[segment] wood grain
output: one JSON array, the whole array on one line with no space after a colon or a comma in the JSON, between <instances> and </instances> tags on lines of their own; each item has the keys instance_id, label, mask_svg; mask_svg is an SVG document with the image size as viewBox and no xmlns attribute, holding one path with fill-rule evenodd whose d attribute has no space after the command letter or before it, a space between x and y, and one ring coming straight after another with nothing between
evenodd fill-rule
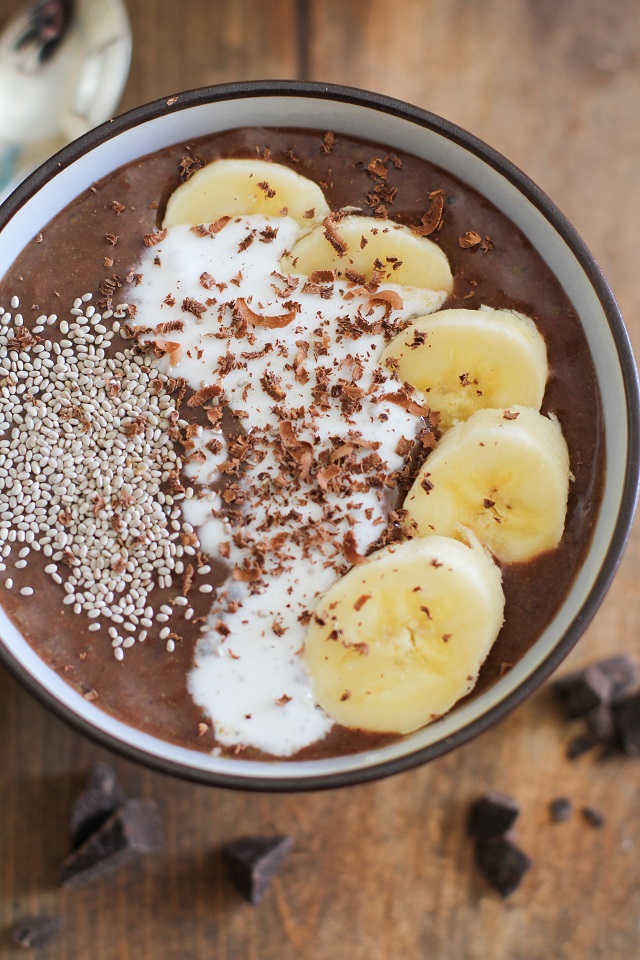
<instances>
[{"instance_id":1,"label":"wood grain","mask_svg":"<svg viewBox=\"0 0 640 960\"><path fill-rule=\"evenodd\" d=\"M30 914L61 913L67 928L41 955L57 960L294 960L396 960L629 960L640 956L639 763L616 758L600 765L588 755L570 764L564 756L569 731L546 688L476 741L424 768L360 788L298 796L252 795L198 787L155 774L116 758L114 762L129 792L157 800L167 830L167 850L87 889L64 892L57 887L55 871L68 850L68 810L91 760L108 755L49 715L4 672L0 674L0 958L23 956L7 935L12 922ZM308 3L308 70L311 78L370 88L423 105L471 130L522 166L556 201L591 246L619 300L635 347L640 346L639 285L636 232L640 217L640 22L636 0L483 0L398 0L392 5L375 0L318 0ZM128 0L134 33L134 62L122 107L202 84L259 77L295 77L302 68L294 0L194 0L180 5L154 0ZM464 826L470 802L487 787L513 793L522 803L517 839L535 862L520 890L505 903L477 876ZM626 556L606 601L566 666L576 666L614 650L638 651L640 534L636 524ZM245 905L226 880L220 859L221 844L246 832L295 834L296 848L260 908ZM588 826L577 813L565 824L551 825L547 803L559 794L603 810L607 821L600 831ZM3 21L18 4L0 0Z\"/></svg>"}]
</instances>

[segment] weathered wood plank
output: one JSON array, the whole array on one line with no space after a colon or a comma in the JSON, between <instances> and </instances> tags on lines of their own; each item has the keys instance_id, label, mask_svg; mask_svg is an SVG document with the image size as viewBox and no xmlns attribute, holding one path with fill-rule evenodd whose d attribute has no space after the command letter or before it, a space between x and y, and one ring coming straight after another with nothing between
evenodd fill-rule
<instances>
[{"instance_id":1,"label":"weathered wood plank","mask_svg":"<svg viewBox=\"0 0 640 960\"><path fill-rule=\"evenodd\" d=\"M624 960L639 955L640 873L638 866L640 765L617 759L599 766L588 755L570 765L563 752L569 735L548 691L542 691L479 740L429 766L387 781L342 791L295 796L262 796L214 790L175 781L115 759L124 783L132 793L157 799L168 833L168 850L86 890L60 892L55 873L67 850L67 811L91 760L108 755L50 716L4 672L0 674L0 929L32 913L63 913L67 928L46 951L49 958L246 960L427 957L431 960L576 960ZM309 70L311 78L371 88L418 103L470 129L518 163L551 195L584 235L610 280L628 320L632 342L640 346L636 229L640 221L639 22L635 0L606 4L591 0L487 0L483 3L398 0L391 6L376 0L320 0L309 4ZM129 3L135 38L134 65L122 107L202 84L258 77L294 77L299 68L295 3L193 0L187 5L135 0ZM488 786L515 794L522 804L517 838L536 863L521 888L505 905L475 873L465 823L469 803ZM219 853L222 843L245 832L293 832L297 847L268 896L257 910L242 902L225 879ZM638 650L640 535L636 526L627 556L608 598L569 663L574 666L612 650ZM565 825L549 823L548 802L559 794L603 810L607 819L601 831L589 827L577 813ZM3 935L2 957L23 956ZM18 4L0 0L1 20Z\"/></svg>"}]
</instances>

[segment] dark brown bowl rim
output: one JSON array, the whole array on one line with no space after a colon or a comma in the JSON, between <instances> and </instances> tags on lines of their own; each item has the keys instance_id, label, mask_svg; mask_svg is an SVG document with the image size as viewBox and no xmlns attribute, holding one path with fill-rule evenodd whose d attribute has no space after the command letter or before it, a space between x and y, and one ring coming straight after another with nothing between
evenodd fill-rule
<instances>
[{"instance_id":1,"label":"dark brown bowl rim","mask_svg":"<svg viewBox=\"0 0 640 960\"><path fill-rule=\"evenodd\" d=\"M348 771L310 776L254 777L201 769L151 754L99 729L63 703L31 676L0 640L0 661L38 700L81 733L126 758L163 773L212 786L263 792L292 792L317 790L354 785L404 772L436 758L464 744L506 716L548 678L575 645L600 606L620 562L629 535L636 504L640 471L640 391L634 358L621 313L601 271L583 240L551 199L516 166L483 141L454 124L426 110L374 92L332 84L284 80L269 80L233 83L200 88L144 104L96 128L61 150L30 175L0 207L0 232L25 202L55 175L86 152L143 121L206 103L253 97L302 97L345 102L390 114L440 134L475 155L513 184L539 211L568 245L588 278L608 320L617 351L625 388L628 423L628 458L620 507L611 541L599 573L581 608L553 650L519 687L477 719L442 740L397 758Z\"/></svg>"}]
</instances>

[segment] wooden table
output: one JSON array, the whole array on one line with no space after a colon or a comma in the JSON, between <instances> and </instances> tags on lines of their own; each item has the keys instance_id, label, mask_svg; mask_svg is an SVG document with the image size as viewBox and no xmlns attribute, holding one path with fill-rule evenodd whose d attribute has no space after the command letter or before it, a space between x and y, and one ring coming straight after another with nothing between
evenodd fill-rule
<instances>
[{"instance_id":1,"label":"wooden table","mask_svg":"<svg viewBox=\"0 0 640 960\"><path fill-rule=\"evenodd\" d=\"M570 732L545 688L480 739L424 768L360 788L298 796L251 795L189 785L111 757L51 716L4 672L0 673L0 958L22 956L7 934L12 923L28 914L62 913L67 928L41 955L68 960L366 960L629 960L640 955L640 762L616 758L600 765L589 754L570 764L564 754ZM292 0L191 0L181 5L158 0L128 0L134 33L134 59L123 107L199 85L239 79L300 76L370 88L412 101L468 128L519 164L553 197L586 239L616 292L636 347L640 344L638 225L640 221L640 21L637 0L394 0L317 0L298 5ZM56 884L56 869L67 852L68 809L92 759L112 759L130 793L156 799L167 831L167 850L90 887L64 893ZM536 862L520 889L505 903L475 871L464 824L470 802L488 787L514 794L522 804L518 841ZM618 577L597 617L566 665L576 667L610 651L638 650L640 533L636 527ZM244 903L224 877L219 850L222 843L247 832L293 832L297 847L260 907ZM570 798L577 809L568 823L551 825L547 805L559 793ZM591 828L576 812L588 803L607 815L603 829ZM0 0L3 21L18 4L13 0Z\"/></svg>"}]
</instances>

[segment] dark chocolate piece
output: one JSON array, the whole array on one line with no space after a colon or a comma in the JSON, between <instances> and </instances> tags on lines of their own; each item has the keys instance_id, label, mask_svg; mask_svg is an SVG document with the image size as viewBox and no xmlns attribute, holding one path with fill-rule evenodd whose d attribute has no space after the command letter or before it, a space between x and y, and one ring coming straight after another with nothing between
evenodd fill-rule
<instances>
[{"instance_id":1,"label":"dark chocolate piece","mask_svg":"<svg viewBox=\"0 0 640 960\"><path fill-rule=\"evenodd\" d=\"M556 823L563 822L569 819L572 813L572 805L570 799L563 797L559 797L552 800L549 807L552 821Z\"/></svg>"},{"instance_id":2,"label":"dark chocolate piece","mask_svg":"<svg viewBox=\"0 0 640 960\"><path fill-rule=\"evenodd\" d=\"M600 672L606 676L611 683L610 704L616 704L626 697L637 684L639 678L637 664L628 656L623 654L600 660L595 664Z\"/></svg>"},{"instance_id":3,"label":"dark chocolate piece","mask_svg":"<svg viewBox=\"0 0 640 960\"><path fill-rule=\"evenodd\" d=\"M638 682L638 671L635 663L626 655L616 655L593 663L585 669L571 673L559 679L554 685L554 689L563 704L569 720L584 716L599 706L619 703Z\"/></svg>"},{"instance_id":4,"label":"dark chocolate piece","mask_svg":"<svg viewBox=\"0 0 640 960\"><path fill-rule=\"evenodd\" d=\"M615 727L623 752L630 756L640 756L640 692L616 704L613 708L613 715Z\"/></svg>"},{"instance_id":5,"label":"dark chocolate piece","mask_svg":"<svg viewBox=\"0 0 640 960\"><path fill-rule=\"evenodd\" d=\"M601 705L589 713L586 718L590 732L597 742L607 747L613 745L617 739L614 718L612 710L608 705Z\"/></svg>"},{"instance_id":6,"label":"dark chocolate piece","mask_svg":"<svg viewBox=\"0 0 640 960\"><path fill-rule=\"evenodd\" d=\"M70 821L70 826L73 848L77 849L128 799L120 786L114 768L100 760L92 765L88 776L86 788L76 799L73 806Z\"/></svg>"},{"instance_id":7,"label":"dark chocolate piece","mask_svg":"<svg viewBox=\"0 0 640 960\"><path fill-rule=\"evenodd\" d=\"M596 741L593 737L586 734L578 734L568 743L566 753L568 760L574 760L595 747Z\"/></svg>"},{"instance_id":8,"label":"dark chocolate piece","mask_svg":"<svg viewBox=\"0 0 640 960\"><path fill-rule=\"evenodd\" d=\"M495 791L488 791L474 804L471 810L468 827L469 834L476 839L482 839L501 835L511 828L519 813L519 804L511 797Z\"/></svg>"},{"instance_id":9,"label":"dark chocolate piece","mask_svg":"<svg viewBox=\"0 0 640 960\"><path fill-rule=\"evenodd\" d=\"M60 882L66 886L73 886L93 880L119 865L136 852L154 852L162 846L163 840L162 831L155 804L152 800L128 800L104 822L101 827L64 861L59 874Z\"/></svg>"},{"instance_id":10,"label":"dark chocolate piece","mask_svg":"<svg viewBox=\"0 0 640 960\"><path fill-rule=\"evenodd\" d=\"M610 698L613 690L613 681L600 669L598 664L593 664L584 670L573 672L555 682L554 689L562 703L569 719L583 717L599 705L610 702Z\"/></svg>"},{"instance_id":11,"label":"dark chocolate piece","mask_svg":"<svg viewBox=\"0 0 640 960\"><path fill-rule=\"evenodd\" d=\"M528 856L516 846L514 842L506 837L492 837L476 841L476 862L478 867L490 883L503 897L507 897L516 890L532 863Z\"/></svg>"},{"instance_id":12,"label":"dark chocolate piece","mask_svg":"<svg viewBox=\"0 0 640 960\"><path fill-rule=\"evenodd\" d=\"M11 931L12 940L18 945L25 948L40 947L49 942L59 931L64 923L60 916L42 917L28 917L16 924Z\"/></svg>"},{"instance_id":13,"label":"dark chocolate piece","mask_svg":"<svg viewBox=\"0 0 640 960\"><path fill-rule=\"evenodd\" d=\"M272 880L280 868L282 863L293 847L293 837L280 835L272 837L249 836L240 838L224 847L224 853L232 881L243 896L254 905L260 902Z\"/></svg>"},{"instance_id":14,"label":"dark chocolate piece","mask_svg":"<svg viewBox=\"0 0 640 960\"><path fill-rule=\"evenodd\" d=\"M584 819L592 826L596 828L600 828L604 826L605 820L604 816L599 811L592 807L587 807L581 808L581 813Z\"/></svg>"}]
</instances>

